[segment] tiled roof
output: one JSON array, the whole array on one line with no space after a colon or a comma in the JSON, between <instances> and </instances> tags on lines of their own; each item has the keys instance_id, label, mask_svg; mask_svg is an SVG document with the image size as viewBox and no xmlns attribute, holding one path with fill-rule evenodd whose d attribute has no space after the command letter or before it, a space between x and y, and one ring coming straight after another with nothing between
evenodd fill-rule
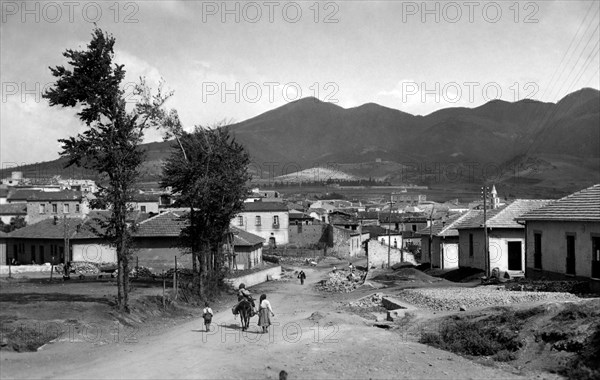
<instances>
[{"instance_id":1,"label":"tiled roof","mask_svg":"<svg viewBox=\"0 0 600 380\"><path fill-rule=\"evenodd\" d=\"M280 202L258 202L246 202L244 203L242 212L264 212L285 211L289 211L286 205Z\"/></svg>"},{"instance_id":2,"label":"tiled roof","mask_svg":"<svg viewBox=\"0 0 600 380\"><path fill-rule=\"evenodd\" d=\"M516 228L521 229L525 227L514 220L532 210L540 208L554 201L551 200L530 200L518 199L508 205L487 211L487 226L491 228ZM483 228L483 210L470 210L467 214L454 228L458 229L473 228Z\"/></svg>"},{"instance_id":3,"label":"tiled roof","mask_svg":"<svg viewBox=\"0 0 600 380\"><path fill-rule=\"evenodd\" d=\"M417 222L422 223L427 221L427 217L422 214L406 213L392 213L390 218L389 212L381 212L378 220L382 223L390 223L390 219L392 223L406 223Z\"/></svg>"},{"instance_id":4,"label":"tiled roof","mask_svg":"<svg viewBox=\"0 0 600 380\"><path fill-rule=\"evenodd\" d=\"M600 221L600 183L562 198L541 208L527 212L518 218L520 220L543 220L566 221Z\"/></svg>"},{"instance_id":5,"label":"tiled roof","mask_svg":"<svg viewBox=\"0 0 600 380\"><path fill-rule=\"evenodd\" d=\"M0 231L0 239L2 239L8 237L8 234L3 231Z\"/></svg>"},{"instance_id":6,"label":"tiled roof","mask_svg":"<svg viewBox=\"0 0 600 380\"><path fill-rule=\"evenodd\" d=\"M85 238L96 238L98 237L93 231L89 222L87 225L85 220L77 218L68 218L66 221L67 226L65 230L65 218L49 218L13 231L7 235L11 238L44 239L64 239L66 234L70 239Z\"/></svg>"},{"instance_id":7,"label":"tiled roof","mask_svg":"<svg viewBox=\"0 0 600 380\"><path fill-rule=\"evenodd\" d=\"M30 190L15 190L10 192L7 198L9 202L10 201L25 201L23 200L32 201L62 201L81 200L83 197L83 193L79 191L64 190L62 191L52 191Z\"/></svg>"},{"instance_id":8,"label":"tiled roof","mask_svg":"<svg viewBox=\"0 0 600 380\"><path fill-rule=\"evenodd\" d=\"M9 193L9 189L5 188L0 188L0 197L7 197L8 193Z\"/></svg>"},{"instance_id":9,"label":"tiled roof","mask_svg":"<svg viewBox=\"0 0 600 380\"><path fill-rule=\"evenodd\" d=\"M39 239L64 239L66 233L70 239L92 239L101 238L104 232L103 221L107 219L109 211L93 211L84 218L66 218L67 227L65 231L65 218L49 218L13 231L7 237L16 238ZM130 221L138 221L147 217L147 214L141 213L134 213L127 219Z\"/></svg>"},{"instance_id":10,"label":"tiled roof","mask_svg":"<svg viewBox=\"0 0 600 380\"><path fill-rule=\"evenodd\" d=\"M343 214L337 214L339 213L334 214L332 213L330 217L330 224L352 225L359 225L359 221L354 217L349 215Z\"/></svg>"},{"instance_id":11,"label":"tiled roof","mask_svg":"<svg viewBox=\"0 0 600 380\"><path fill-rule=\"evenodd\" d=\"M301 212L291 212L290 211L289 216L290 221L295 219L299 219L306 220L306 219L311 220L314 218L305 213Z\"/></svg>"},{"instance_id":12,"label":"tiled roof","mask_svg":"<svg viewBox=\"0 0 600 380\"><path fill-rule=\"evenodd\" d=\"M457 236L459 235L458 231L456 227L459 223L463 221L468 217L468 213L463 213L461 214L457 214L451 215L448 219L444 220L438 220L433 222L432 226L421 229L418 233L423 236L428 236L431 229L431 235L434 236L445 236L443 237Z\"/></svg>"},{"instance_id":13,"label":"tiled roof","mask_svg":"<svg viewBox=\"0 0 600 380\"><path fill-rule=\"evenodd\" d=\"M363 232L367 232L369 233L371 238L376 238L379 236L388 235L388 232L392 232L384 228L379 226L372 225L368 225L366 226L362 226L362 230ZM390 234L393 235L397 235L397 231Z\"/></svg>"},{"instance_id":14,"label":"tiled roof","mask_svg":"<svg viewBox=\"0 0 600 380\"><path fill-rule=\"evenodd\" d=\"M379 213L377 212L358 212L358 218L361 219L374 219L378 220L379 217Z\"/></svg>"},{"instance_id":15,"label":"tiled roof","mask_svg":"<svg viewBox=\"0 0 600 380\"><path fill-rule=\"evenodd\" d=\"M132 198L133 202L142 202L146 203L150 202L154 202L158 203L161 195L159 194L153 194L144 193L140 194L134 194Z\"/></svg>"},{"instance_id":16,"label":"tiled roof","mask_svg":"<svg viewBox=\"0 0 600 380\"><path fill-rule=\"evenodd\" d=\"M27 213L27 207L25 203L16 203L12 204L1 204L0 207L0 215L26 215Z\"/></svg>"},{"instance_id":17,"label":"tiled roof","mask_svg":"<svg viewBox=\"0 0 600 380\"><path fill-rule=\"evenodd\" d=\"M188 225L186 219L182 218L183 213L177 213L169 211L155 216L145 220L139 223L136 230L132 235L136 237L176 237L180 235L182 229Z\"/></svg>"},{"instance_id":18,"label":"tiled roof","mask_svg":"<svg viewBox=\"0 0 600 380\"><path fill-rule=\"evenodd\" d=\"M234 235L234 246L254 246L260 244L264 244L265 240L261 237L248 232L243 230L236 227L231 226L231 231Z\"/></svg>"}]
</instances>

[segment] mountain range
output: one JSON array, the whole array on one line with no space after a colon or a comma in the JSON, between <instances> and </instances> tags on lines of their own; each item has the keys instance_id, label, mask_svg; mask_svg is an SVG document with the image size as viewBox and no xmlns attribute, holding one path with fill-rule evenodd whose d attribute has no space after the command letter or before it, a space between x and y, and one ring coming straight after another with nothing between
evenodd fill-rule
<instances>
[{"instance_id":1,"label":"mountain range","mask_svg":"<svg viewBox=\"0 0 600 380\"><path fill-rule=\"evenodd\" d=\"M270 179L305 169L315 167L333 167L345 174L356 177L385 179L394 183L413 183L439 187L479 186L485 181L504 184L520 193L519 189L536 189L563 194L600 182L600 91L586 88L568 95L556 103L547 103L529 99L513 102L494 100L475 108L446 108L424 116L418 116L372 103L348 109L313 98L303 98L230 126L232 133L248 150L252 158L251 170L257 178ZM169 154L171 142L146 143L145 181L154 181L159 177L162 160ZM35 165L35 171L45 170L46 175L61 174L61 159ZM32 168L22 167L25 174Z\"/></svg>"}]
</instances>

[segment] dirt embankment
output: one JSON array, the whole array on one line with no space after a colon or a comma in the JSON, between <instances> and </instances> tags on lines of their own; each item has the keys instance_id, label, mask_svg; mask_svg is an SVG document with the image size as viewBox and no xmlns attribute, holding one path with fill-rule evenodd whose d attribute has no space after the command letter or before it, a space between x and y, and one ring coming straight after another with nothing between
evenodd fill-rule
<instances>
[{"instance_id":1,"label":"dirt embankment","mask_svg":"<svg viewBox=\"0 0 600 380\"><path fill-rule=\"evenodd\" d=\"M21 278L0 280L0 349L20 352L35 351L46 344L59 341L85 342L97 345L104 345L110 343L134 343L144 335L154 335L168 327L197 315L201 310L200 306L175 300L171 282L166 284L164 304L163 303L163 281L133 282L130 297L130 313L122 314L116 311L116 286L114 280L106 279L68 280L70 281ZM228 308L233 302L233 296L224 295L222 308ZM221 305L212 305L213 309L219 310Z\"/></svg>"},{"instance_id":2,"label":"dirt embankment","mask_svg":"<svg viewBox=\"0 0 600 380\"><path fill-rule=\"evenodd\" d=\"M537 370L553 373L558 373L573 379L600 379L600 299L593 299L574 302L551 302L532 307L528 306L516 307L498 307L485 309L470 313L446 317L438 320L421 333L420 342L460 354L486 361L504 362L516 368L528 371Z\"/></svg>"}]
</instances>

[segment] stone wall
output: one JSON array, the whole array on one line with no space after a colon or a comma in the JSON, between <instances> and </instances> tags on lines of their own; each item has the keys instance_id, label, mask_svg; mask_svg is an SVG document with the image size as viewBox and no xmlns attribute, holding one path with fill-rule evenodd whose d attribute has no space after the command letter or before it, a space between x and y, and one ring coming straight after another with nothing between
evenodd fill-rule
<instances>
[{"instance_id":1,"label":"stone wall","mask_svg":"<svg viewBox=\"0 0 600 380\"><path fill-rule=\"evenodd\" d=\"M369 233L366 232L359 235L357 231L353 231L337 227L334 226L331 230L332 246L330 253L332 255L340 257L356 257L365 255L365 251L362 244L365 241L369 239Z\"/></svg>"},{"instance_id":2,"label":"stone wall","mask_svg":"<svg viewBox=\"0 0 600 380\"><path fill-rule=\"evenodd\" d=\"M271 276L276 279L280 278L281 274L281 266L275 266L259 271L238 277L227 278L224 280L236 289L239 287L239 284L244 283L247 288L267 281L267 277Z\"/></svg>"},{"instance_id":3,"label":"stone wall","mask_svg":"<svg viewBox=\"0 0 600 380\"><path fill-rule=\"evenodd\" d=\"M374 267L379 268L388 266L388 247L390 254L390 266L401 262L402 258L402 250L389 247L376 240L369 240L367 246L367 266L370 268ZM403 253L404 262L408 262L413 264L418 265L412 253L408 252Z\"/></svg>"},{"instance_id":4,"label":"stone wall","mask_svg":"<svg viewBox=\"0 0 600 380\"><path fill-rule=\"evenodd\" d=\"M290 225L288 229L289 231L289 243L301 248L314 246L327 243L327 225L323 224L304 225L300 224L298 225Z\"/></svg>"}]
</instances>

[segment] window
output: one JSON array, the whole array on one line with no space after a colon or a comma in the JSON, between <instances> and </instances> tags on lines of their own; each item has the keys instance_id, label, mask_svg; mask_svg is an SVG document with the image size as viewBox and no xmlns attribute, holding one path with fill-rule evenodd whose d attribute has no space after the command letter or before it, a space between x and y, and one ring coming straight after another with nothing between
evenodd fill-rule
<instances>
[{"instance_id":1,"label":"window","mask_svg":"<svg viewBox=\"0 0 600 380\"><path fill-rule=\"evenodd\" d=\"M242 226L244 225L243 220L243 216L238 216L238 226Z\"/></svg>"},{"instance_id":2,"label":"window","mask_svg":"<svg viewBox=\"0 0 600 380\"><path fill-rule=\"evenodd\" d=\"M81 205L77 204L75 206L75 212L78 213L80 212L80 206Z\"/></svg>"},{"instance_id":3,"label":"window","mask_svg":"<svg viewBox=\"0 0 600 380\"><path fill-rule=\"evenodd\" d=\"M256 216L255 219L255 224L256 226L260 226L261 224L261 216Z\"/></svg>"},{"instance_id":4,"label":"window","mask_svg":"<svg viewBox=\"0 0 600 380\"><path fill-rule=\"evenodd\" d=\"M42 214L46 213L46 205L42 203L42 204L39 205L39 213Z\"/></svg>"},{"instance_id":5,"label":"window","mask_svg":"<svg viewBox=\"0 0 600 380\"><path fill-rule=\"evenodd\" d=\"M600 279L600 236L592 236L592 266L591 277L594 278Z\"/></svg>"},{"instance_id":6,"label":"window","mask_svg":"<svg viewBox=\"0 0 600 380\"><path fill-rule=\"evenodd\" d=\"M276 226L280 225L279 224L279 216L275 215L274 217L273 215L273 224Z\"/></svg>"},{"instance_id":7,"label":"window","mask_svg":"<svg viewBox=\"0 0 600 380\"><path fill-rule=\"evenodd\" d=\"M63 213L68 214L70 212L69 209L69 207L70 209L69 204L64 204L63 207Z\"/></svg>"},{"instance_id":8,"label":"window","mask_svg":"<svg viewBox=\"0 0 600 380\"><path fill-rule=\"evenodd\" d=\"M144 213L146 212L146 206L140 206L140 211Z\"/></svg>"},{"instance_id":9,"label":"window","mask_svg":"<svg viewBox=\"0 0 600 380\"><path fill-rule=\"evenodd\" d=\"M542 269L542 234L540 233L534 233L534 268L541 269Z\"/></svg>"},{"instance_id":10,"label":"window","mask_svg":"<svg viewBox=\"0 0 600 380\"><path fill-rule=\"evenodd\" d=\"M413 224L412 227L412 231L415 232L417 231L417 225Z\"/></svg>"},{"instance_id":11,"label":"window","mask_svg":"<svg viewBox=\"0 0 600 380\"><path fill-rule=\"evenodd\" d=\"M473 234L469 234L469 256L472 257L473 257L474 253L474 249Z\"/></svg>"},{"instance_id":12,"label":"window","mask_svg":"<svg viewBox=\"0 0 600 380\"><path fill-rule=\"evenodd\" d=\"M575 275L575 235L571 234L566 235L566 250L567 248L566 257L566 274Z\"/></svg>"},{"instance_id":13,"label":"window","mask_svg":"<svg viewBox=\"0 0 600 380\"><path fill-rule=\"evenodd\" d=\"M58 208L58 205L56 204L52 204L52 213L57 213L58 211L57 212Z\"/></svg>"}]
</instances>

